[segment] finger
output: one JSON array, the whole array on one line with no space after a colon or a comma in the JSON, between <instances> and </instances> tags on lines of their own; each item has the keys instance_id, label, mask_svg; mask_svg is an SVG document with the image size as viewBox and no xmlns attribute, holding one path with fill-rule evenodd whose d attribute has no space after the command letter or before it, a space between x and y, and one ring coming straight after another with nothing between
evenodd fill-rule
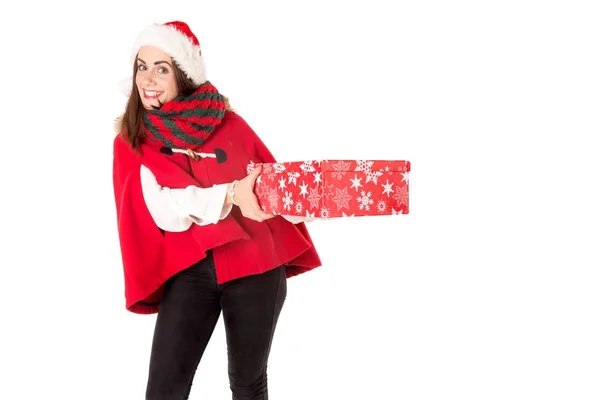
<instances>
[{"instance_id":1,"label":"finger","mask_svg":"<svg viewBox=\"0 0 600 400\"><path fill-rule=\"evenodd\" d=\"M259 166L254 169L250 175L250 182L249 182L251 187L253 186L256 180L261 173L262 171L262 167Z\"/></svg>"},{"instance_id":2,"label":"finger","mask_svg":"<svg viewBox=\"0 0 600 400\"><path fill-rule=\"evenodd\" d=\"M269 219L274 217L275 216L274 214L266 213L262 211L261 210L259 216L264 219Z\"/></svg>"}]
</instances>

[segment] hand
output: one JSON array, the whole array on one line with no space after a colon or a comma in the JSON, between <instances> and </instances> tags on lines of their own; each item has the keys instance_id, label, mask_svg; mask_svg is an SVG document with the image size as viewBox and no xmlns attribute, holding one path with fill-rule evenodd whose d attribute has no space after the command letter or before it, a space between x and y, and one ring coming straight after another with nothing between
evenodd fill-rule
<instances>
[{"instance_id":1,"label":"hand","mask_svg":"<svg viewBox=\"0 0 600 400\"><path fill-rule=\"evenodd\" d=\"M251 173L237 183L234 189L234 198L244 217L260 222L275 217L274 214L265 213L260 207L256 196L254 193L254 186L256 180L262 171L262 167L260 164L255 166L255 167Z\"/></svg>"}]
</instances>

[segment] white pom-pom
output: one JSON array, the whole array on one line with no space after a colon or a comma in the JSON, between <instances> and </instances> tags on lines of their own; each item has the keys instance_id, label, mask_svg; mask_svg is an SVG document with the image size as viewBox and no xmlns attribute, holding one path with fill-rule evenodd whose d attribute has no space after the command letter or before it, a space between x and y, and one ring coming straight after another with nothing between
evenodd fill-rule
<instances>
[{"instance_id":1,"label":"white pom-pom","mask_svg":"<svg viewBox=\"0 0 600 400\"><path fill-rule=\"evenodd\" d=\"M132 88L132 81L133 77L128 77L128 78L121 80L118 84L119 91L124 95L128 97L130 95Z\"/></svg>"}]
</instances>

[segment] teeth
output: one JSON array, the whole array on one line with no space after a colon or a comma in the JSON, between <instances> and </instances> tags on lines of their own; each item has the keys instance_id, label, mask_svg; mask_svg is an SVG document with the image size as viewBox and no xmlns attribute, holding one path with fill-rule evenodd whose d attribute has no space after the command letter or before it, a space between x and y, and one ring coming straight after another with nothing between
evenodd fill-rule
<instances>
[{"instance_id":1,"label":"teeth","mask_svg":"<svg viewBox=\"0 0 600 400\"><path fill-rule=\"evenodd\" d=\"M152 91L144 90L146 96L151 97L157 97L163 92Z\"/></svg>"}]
</instances>

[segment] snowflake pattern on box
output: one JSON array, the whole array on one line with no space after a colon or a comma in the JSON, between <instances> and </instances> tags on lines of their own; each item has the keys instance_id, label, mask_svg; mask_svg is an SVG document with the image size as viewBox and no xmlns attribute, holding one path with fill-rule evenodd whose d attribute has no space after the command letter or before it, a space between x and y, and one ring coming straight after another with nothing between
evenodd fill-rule
<instances>
[{"instance_id":1,"label":"snowflake pattern on box","mask_svg":"<svg viewBox=\"0 0 600 400\"><path fill-rule=\"evenodd\" d=\"M409 182L410 162L402 160L313 160L296 162L262 163L263 170L256 182L254 189L262 209L273 214L304 216L310 216L323 219L341 217L408 214L409 196ZM251 173L256 164L250 162L247 167L247 174Z\"/></svg>"}]
</instances>

